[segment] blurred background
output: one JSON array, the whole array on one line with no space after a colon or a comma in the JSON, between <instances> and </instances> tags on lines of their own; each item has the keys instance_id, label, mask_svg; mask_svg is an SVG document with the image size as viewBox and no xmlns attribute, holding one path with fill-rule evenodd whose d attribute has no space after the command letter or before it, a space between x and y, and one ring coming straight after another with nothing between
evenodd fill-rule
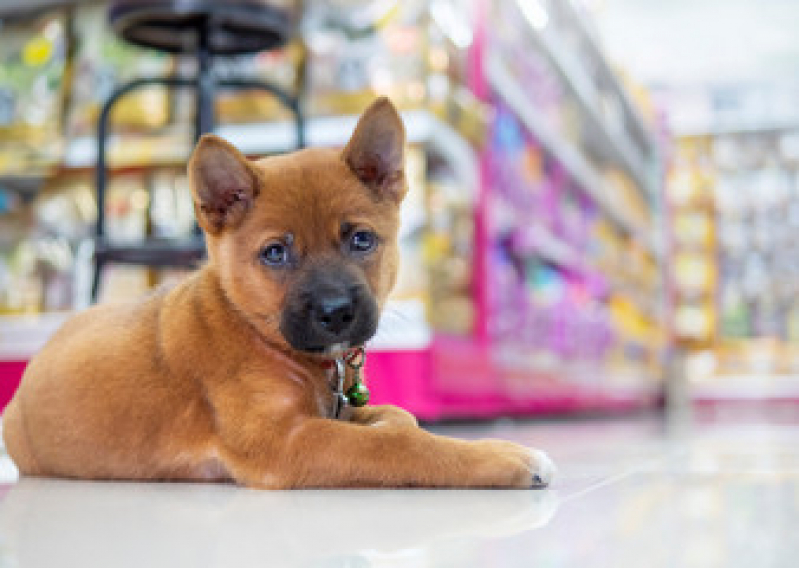
<instances>
[{"instance_id":1,"label":"blurred background","mask_svg":"<svg viewBox=\"0 0 799 568\"><path fill-rule=\"evenodd\" d=\"M158 12L158 2L4 0L0 5L0 408L11 397L27 361L70 313L91 304L93 280L100 303L131 299L186 272L185 243L192 241L194 221L184 165L200 125L193 90L152 86L129 92L110 111L105 192L97 193L98 120L102 106L121 84L148 76L193 77L205 68L219 84L208 93L215 131L252 156L290 151L300 142L292 106L262 90L222 88L224 80L260 80L293 97L307 146L342 146L360 113L376 95L388 95L401 108L409 134L408 174L411 190L403 208L402 273L368 358L374 401L398 403L426 419L625 413L662 408L665 402L706 409L765 401L789 414L799 398L799 87L797 79L799 4L786 0L583 0L377 0L267 1L274 41L226 49L257 24L233 18L243 2L216 2L218 13L203 23L211 33L210 60L175 32L197 21ZM104 214L102 234L97 231L98 209ZM224 25L239 33L226 40Z\"/></svg>"}]
</instances>

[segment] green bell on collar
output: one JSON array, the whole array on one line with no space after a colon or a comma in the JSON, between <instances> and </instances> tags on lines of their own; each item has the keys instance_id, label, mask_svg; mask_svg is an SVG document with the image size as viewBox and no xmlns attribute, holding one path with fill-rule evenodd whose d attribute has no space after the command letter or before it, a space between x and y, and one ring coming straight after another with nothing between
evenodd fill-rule
<instances>
[{"instance_id":1,"label":"green bell on collar","mask_svg":"<svg viewBox=\"0 0 799 568\"><path fill-rule=\"evenodd\" d=\"M352 385L346 392L345 395L350 405L354 407L363 407L369 402L370 396L370 392L367 386L362 381L355 381Z\"/></svg>"}]
</instances>

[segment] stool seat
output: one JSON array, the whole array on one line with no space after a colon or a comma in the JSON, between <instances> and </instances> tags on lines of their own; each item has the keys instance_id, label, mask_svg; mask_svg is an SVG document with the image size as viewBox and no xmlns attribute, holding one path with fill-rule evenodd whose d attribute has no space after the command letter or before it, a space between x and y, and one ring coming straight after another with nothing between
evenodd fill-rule
<instances>
[{"instance_id":1,"label":"stool seat","mask_svg":"<svg viewBox=\"0 0 799 568\"><path fill-rule=\"evenodd\" d=\"M207 47L211 54L226 55L242 54L275 49L287 43L293 34L296 20L294 10L288 8L292 3L285 0L281 2L261 0L117 0L110 3L108 14L109 23L117 34L133 44L172 53L193 52L197 47L199 29L207 30Z\"/></svg>"}]
</instances>

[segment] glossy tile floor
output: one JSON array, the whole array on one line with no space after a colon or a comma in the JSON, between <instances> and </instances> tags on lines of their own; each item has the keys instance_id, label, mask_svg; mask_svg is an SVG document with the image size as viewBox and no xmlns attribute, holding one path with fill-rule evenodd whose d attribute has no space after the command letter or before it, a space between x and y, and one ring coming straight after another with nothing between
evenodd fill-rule
<instances>
[{"instance_id":1,"label":"glossy tile floor","mask_svg":"<svg viewBox=\"0 0 799 568\"><path fill-rule=\"evenodd\" d=\"M724 420L711 424L654 417L619 420L601 419L559 422L494 422L489 424L437 426L435 430L460 437L494 436L511 438L547 450L561 468L552 489L539 491L326 491L260 492L228 486L193 484L121 484L28 479L0 484L0 568L78 567L322 567L326 568L407 567L699 567L799 567L799 421L792 415L777 425L758 420ZM0 464L0 475L10 479L14 471L7 462Z\"/></svg>"}]
</instances>

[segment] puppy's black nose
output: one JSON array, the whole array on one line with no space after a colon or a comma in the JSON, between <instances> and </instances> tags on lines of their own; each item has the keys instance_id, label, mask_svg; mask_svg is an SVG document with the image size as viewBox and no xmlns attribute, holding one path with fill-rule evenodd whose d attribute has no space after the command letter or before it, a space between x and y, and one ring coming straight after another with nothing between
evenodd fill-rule
<instances>
[{"instance_id":1,"label":"puppy's black nose","mask_svg":"<svg viewBox=\"0 0 799 568\"><path fill-rule=\"evenodd\" d=\"M329 333L336 335L340 335L351 326L355 318L355 302L352 297L345 295L333 295L317 298L314 308L314 317L318 325Z\"/></svg>"}]
</instances>

